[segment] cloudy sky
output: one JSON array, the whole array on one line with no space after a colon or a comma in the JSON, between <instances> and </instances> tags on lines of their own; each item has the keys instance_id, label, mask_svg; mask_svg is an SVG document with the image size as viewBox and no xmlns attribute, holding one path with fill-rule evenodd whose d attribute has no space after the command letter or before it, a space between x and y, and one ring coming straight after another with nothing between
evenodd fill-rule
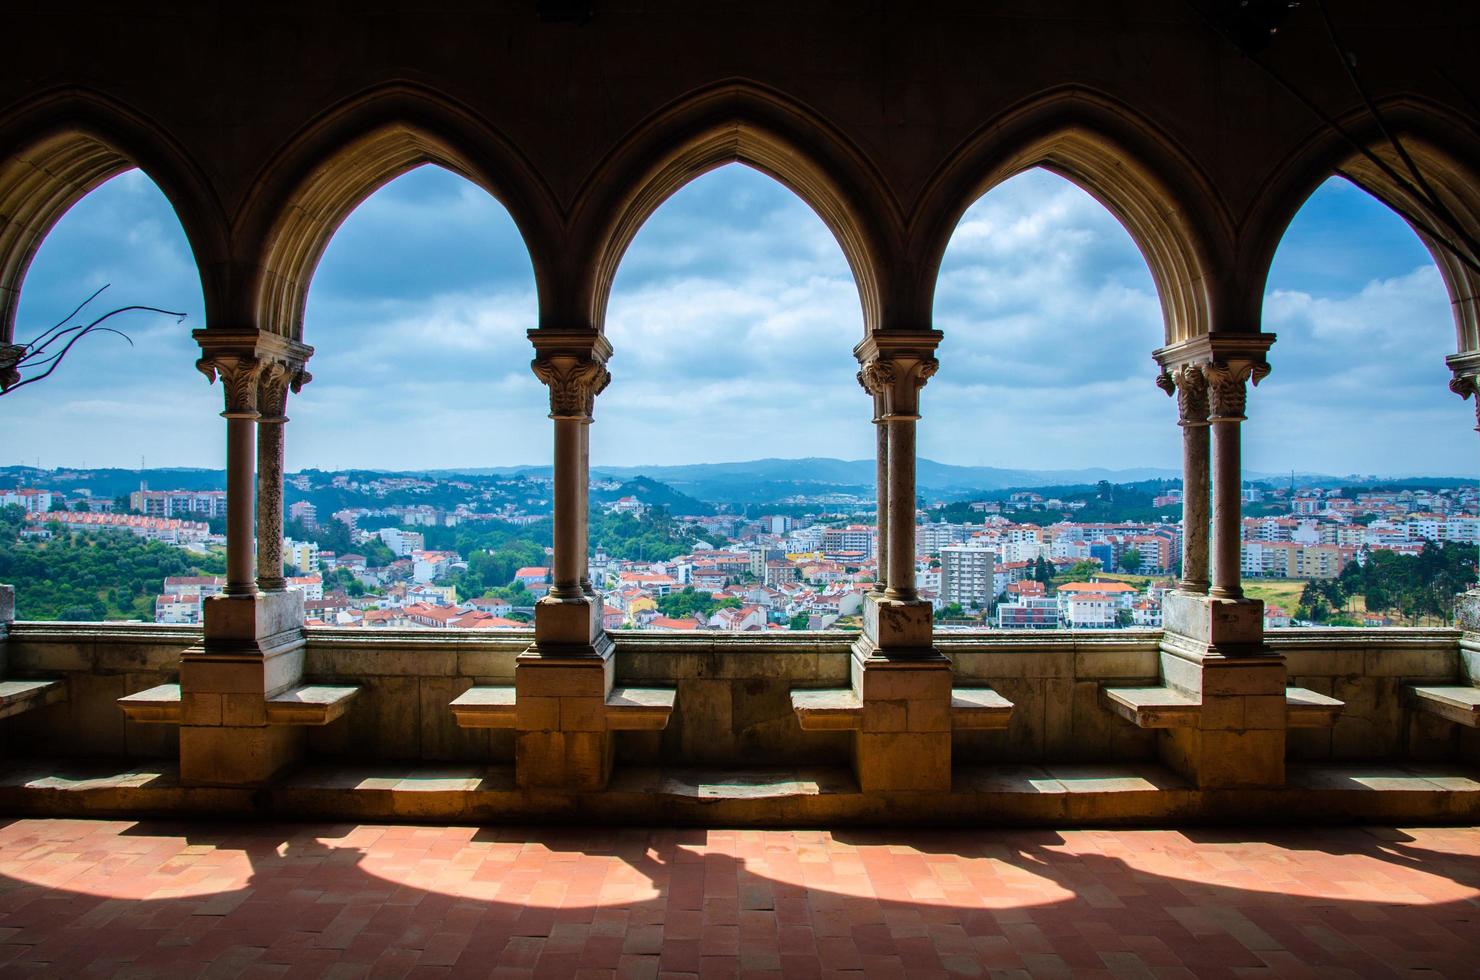
<instances>
[{"instance_id":1,"label":"cloudy sky","mask_svg":"<svg viewBox=\"0 0 1480 980\"><path fill-rule=\"evenodd\" d=\"M868 399L857 386L851 348L863 332L856 290L841 252L820 220L788 190L754 171L734 164L697 179L666 203L642 229L620 266L608 315L614 382L598 401L592 453L597 464L670 463L813 455L863 459L873 452ZM528 368L535 303L529 258L502 206L463 180L430 166L405 175L365 201L334 237L313 281L305 323L315 379L290 406L289 467L425 468L541 463L549 456L548 401ZM1067 181L1035 170L994 190L968 210L947 253L935 302L942 370L925 390L919 451L942 462L1033 468L1177 466L1180 444L1172 404L1156 387L1149 352L1161 342L1160 314L1147 268L1127 234L1099 204ZM1473 472L1473 415L1447 388L1443 356L1454 348L1452 321L1438 273L1411 231L1383 207L1343 182L1331 181L1306 205L1281 246L1268 288L1265 328L1278 333L1273 373L1250 398L1244 460L1253 471L1453 475ZM185 320L136 314L122 323L134 345L108 335L88 338L51 379L0 400L0 462L49 465L222 465L221 395L196 372L189 330L202 324L200 288L180 226L157 189L137 171L107 182L65 216L43 245L24 284L17 337L26 340L61 317L93 289L111 282L96 309L141 302L183 311Z\"/></svg>"}]
</instances>

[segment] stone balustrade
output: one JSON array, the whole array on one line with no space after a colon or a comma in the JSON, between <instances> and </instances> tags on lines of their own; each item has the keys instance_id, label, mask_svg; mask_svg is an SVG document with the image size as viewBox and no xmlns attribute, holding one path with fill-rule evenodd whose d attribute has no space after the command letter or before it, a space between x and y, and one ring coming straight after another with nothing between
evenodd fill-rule
<instances>
[{"instance_id":1,"label":"stone balustrade","mask_svg":"<svg viewBox=\"0 0 1480 980\"><path fill-rule=\"evenodd\" d=\"M693 634L624 631L613 634L618 685L677 689L671 721L663 730L620 732L615 749L617 765L791 766L848 764L850 742L843 731L804 731L792 706L791 691L845 687L853 633ZM360 693L341 719L306 732L308 757L347 761L512 762L514 734L497 728L460 728L449 705L474 685L512 685L517 656L530 646L528 633L308 629L304 677L311 684L360 686ZM1160 632L1106 631L943 633L935 637L959 688L989 687L1015 706L1006 728L958 729L952 738L957 765L1153 761L1158 733L1126 724L1100 702L1101 688L1157 685ZM1404 687L1453 683L1461 676L1461 632L1447 629L1332 629L1270 630L1267 644L1286 659L1290 684L1342 700L1347 706L1331 727L1290 729L1288 758L1312 762L1476 758L1477 733L1412 708ZM2 721L10 756L170 758L178 749L172 727L128 722L116 700L178 679L180 654L200 639L198 628L164 625L15 622L7 641L10 676L63 678L68 699Z\"/></svg>"}]
</instances>

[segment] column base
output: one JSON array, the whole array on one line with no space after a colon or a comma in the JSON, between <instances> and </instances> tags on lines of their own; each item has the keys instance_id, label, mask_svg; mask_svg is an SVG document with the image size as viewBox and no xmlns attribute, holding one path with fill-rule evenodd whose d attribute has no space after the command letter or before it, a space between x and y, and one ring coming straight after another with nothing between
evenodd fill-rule
<instances>
[{"instance_id":1,"label":"column base","mask_svg":"<svg viewBox=\"0 0 1480 980\"><path fill-rule=\"evenodd\" d=\"M571 598L560 598L546 595L535 603L535 626L536 648L554 655L591 656L599 641L605 639L601 619L602 601L599 596L583 596Z\"/></svg>"},{"instance_id":2,"label":"column base","mask_svg":"<svg viewBox=\"0 0 1480 980\"><path fill-rule=\"evenodd\" d=\"M517 658L515 668L515 774L518 787L589 791L603 789L610 778L613 756L613 736L607 728L607 699L614 685L614 645L609 637L601 632L592 644L578 650L566 643L553 648L538 643Z\"/></svg>"},{"instance_id":3,"label":"column base","mask_svg":"<svg viewBox=\"0 0 1480 980\"><path fill-rule=\"evenodd\" d=\"M927 659L940 656L933 646L933 607L926 600L902 600L890 598L883 594L870 592L864 595L863 612L863 637L874 647L897 659L913 655Z\"/></svg>"},{"instance_id":4,"label":"column base","mask_svg":"<svg viewBox=\"0 0 1480 980\"><path fill-rule=\"evenodd\" d=\"M950 661L937 650L912 648L902 656L880 648L866 635L853 645L850 668L852 689L861 705L862 717L854 735L853 768L863 792L948 792L952 784L951 740L952 732Z\"/></svg>"},{"instance_id":5,"label":"column base","mask_svg":"<svg viewBox=\"0 0 1480 980\"><path fill-rule=\"evenodd\" d=\"M1211 648L1226 656L1260 655L1264 652L1263 638L1264 602L1253 599L1228 599L1174 590L1164 595L1162 609L1165 634L1179 638L1192 647Z\"/></svg>"},{"instance_id":6,"label":"column base","mask_svg":"<svg viewBox=\"0 0 1480 980\"><path fill-rule=\"evenodd\" d=\"M1160 651L1160 670L1165 685L1199 699L1198 725L1162 730L1159 745L1162 761L1202 789L1281 787L1285 782L1287 711L1286 693L1287 673L1284 659L1262 644L1263 604L1256 600L1229 600L1176 592L1166 595L1163 607L1166 629Z\"/></svg>"},{"instance_id":7,"label":"column base","mask_svg":"<svg viewBox=\"0 0 1480 980\"><path fill-rule=\"evenodd\" d=\"M303 740L301 730L266 723L266 699L301 683L304 663L303 595L295 591L206 598L204 605L204 635L202 643L182 653L180 672L181 698L180 769L182 783L190 785L258 786L299 757Z\"/></svg>"}]
</instances>

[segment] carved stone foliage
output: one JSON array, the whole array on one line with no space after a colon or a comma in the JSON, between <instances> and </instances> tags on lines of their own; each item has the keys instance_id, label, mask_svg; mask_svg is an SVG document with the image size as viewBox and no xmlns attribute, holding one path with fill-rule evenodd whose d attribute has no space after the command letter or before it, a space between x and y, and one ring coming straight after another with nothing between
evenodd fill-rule
<instances>
[{"instance_id":1,"label":"carved stone foliage","mask_svg":"<svg viewBox=\"0 0 1480 980\"><path fill-rule=\"evenodd\" d=\"M890 351L876 355L864 361L857 377L861 386L875 397L876 413L885 418L917 418L919 414L919 392L936 372L939 364L930 351Z\"/></svg>"},{"instance_id":2,"label":"carved stone foliage","mask_svg":"<svg viewBox=\"0 0 1480 980\"><path fill-rule=\"evenodd\" d=\"M537 358L530 363L535 375L549 388L552 419L572 419L590 422L594 409L594 400L610 383L611 375L602 362L588 355L570 354L554 354Z\"/></svg>"},{"instance_id":3,"label":"carved stone foliage","mask_svg":"<svg viewBox=\"0 0 1480 980\"><path fill-rule=\"evenodd\" d=\"M196 361L197 368L213 383L219 378L222 383L225 406L224 417L254 419L258 416L259 382L264 363L251 353L236 353L221 351L212 351Z\"/></svg>"},{"instance_id":4,"label":"carved stone foliage","mask_svg":"<svg viewBox=\"0 0 1480 980\"><path fill-rule=\"evenodd\" d=\"M1163 372L1157 379L1157 385L1170 396L1176 395L1178 404L1179 424L1185 426L1199 426L1207 424L1210 408L1208 383L1200 364L1184 364Z\"/></svg>"},{"instance_id":5,"label":"carved stone foliage","mask_svg":"<svg viewBox=\"0 0 1480 980\"><path fill-rule=\"evenodd\" d=\"M313 377L304 370L303 364L281 359L271 359L264 362L259 378L258 407L261 414L259 421L265 423L283 423L287 421L286 412L288 392L298 393Z\"/></svg>"},{"instance_id":6,"label":"carved stone foliage","mask_svg":"<svg viewBox=\"0 0 1480 980\"><path fill-rule=\"evenodd\" d=\"M1247 392L1246 383L1256 384L1270 372L1266 363L1247 362L1218 362L1202 365L1202 372L1207 382L1211 421L1241 421L1245 419Z\"/></svg>"},{"instance_id":7,"label":"carved stone foliage","mask_svg":"<svg viewBox=\"0 0 1480 980\"><path fill-rule=\"evenodd\" d=\"M1464 399L1473 399L1477 423L1475 431L1480 431L1480 378L1474 375L1457 375L1450 380L1449 389Z\"/></svg>"}]
</instances>

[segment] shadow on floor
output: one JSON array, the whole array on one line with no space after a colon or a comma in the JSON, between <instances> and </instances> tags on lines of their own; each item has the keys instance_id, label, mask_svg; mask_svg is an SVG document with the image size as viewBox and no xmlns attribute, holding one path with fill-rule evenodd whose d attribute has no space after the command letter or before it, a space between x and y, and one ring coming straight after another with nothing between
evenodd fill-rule
<instances>
[{"instance_id":1,"label":"shadow on floor","mask_svg":"<svg viewBox=\"0 0 1480 980\"><path fill-rule=\"evenodd\" d=\"M1428 975L1474 975L1480 939L1480 830L1359 828L1155 831L743 831L18 820L0 826L0 967L7 975L148 976L653 976L670 974L819 976L841 970L877 975L1208 976L1386 975L1420 969Z\"/></svg>"}]
</instances>

